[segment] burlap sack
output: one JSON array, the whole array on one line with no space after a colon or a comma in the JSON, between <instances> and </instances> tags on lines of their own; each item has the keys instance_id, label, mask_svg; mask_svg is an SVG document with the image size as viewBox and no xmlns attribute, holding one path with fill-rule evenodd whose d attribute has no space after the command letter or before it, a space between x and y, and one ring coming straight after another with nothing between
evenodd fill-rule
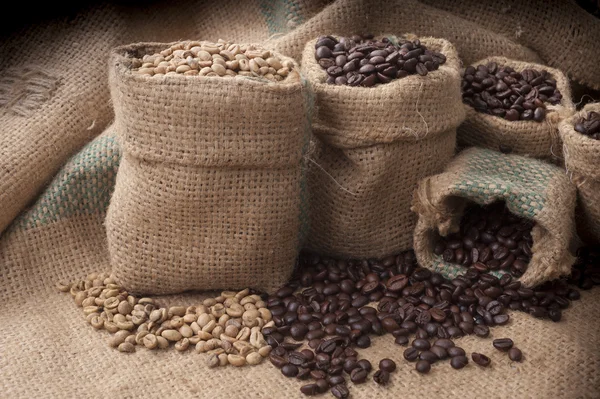
<instances>
[{"instance_id":1,"label":"burlap sack","mask_svg":"<svg viewBox=\"0 0 600 399\"><path fill-rule=\"evenodd\" d=\"M565 166L569 176L576 185L578 192L578 210L576 217L578 232L581 238L591 243L600 243L600 141L589 138L574 130L574 124L582 117L586 116L591 111L600 112L600 103L593 103L585 106L583 110L560 124L560 135L563 142L563 149L565 161Z\"/></svg>"},{"instance_id":2,"label":"burlap sack","mask_svg":"<svg viewBox=\"0 0 600 399\"><path fill-rule=\"evenodd\" d=\"M548 112L545 121L537 122L532 120L522 121L509 121L503 118L479 112L467 104L464 104L467 116L465 122L459 127L457 136L459 145L464 146L472 146L488 148L499 151L501 146L511 147L513 154L525 155L541 159L552 160L559 160L562 156L562 147L558 130L558 122L574 113L575 107L571 99L571 92L568 80L561 71L541 65L513 60L502 57L490 57L472 64L475 66L495 62L500 66L509 66L520 72L525 69L547 70L552 77L557 80L557 86L563 97L560 103L556 105L545 104Z\"/></svg>"},{"instance_id":3,"label":"burlap sack","mask_svg":"<svg viewBox=\"0 0 600 399\"><path fill-rule=\"evenodd\" d=\"M580 7L575 1L553 0L534 0L525 2L517 0L449 0L419 0L432 6L449 12L504 36L533 50L549 65L565 72L569 78L596 89L600 88L600 21ZM516 56L510 57L516 59L522 59Z\"/></svg>"},{"instance_id":4,"label":"burlap sack","mask_svg":"<svg viewBox=\"0 0 600 399\"><path fill-rule=\"evenodd\" d=\"M415 0L404 0L386 1L384 5L380 0L336 0L309 20L283 36L276 35L267 42L270 46L287 55L297 59L301 58L306 42L321 35L334 33L344 35L371 33L376 35L391 34L401 35L407 32L411 32L417 35L444 38L453 44L463 62L470 63L493 55L509 57L525 61L538 62L542 61L533 51L508 39L508 38L487 29L485 24L480 25Z\"/></svg>"},{"instance_id":5,"label":"burlap sack","mask_svg":"<svg viewBox=\"0 0 600 399\"><path fill-rule=\"evenodd\" d=\"M206 363L208 355L196 353L193 348L183 353L174 350L152 351L139 346L134 354L124 354L108 346L109 333L92 329L70 295L56 291L55 281L81 278L91 272L105 271L110 268L103 222L119 159L114 129L109 129L68 162L48 188L28 212L22 214L0 240L0 389L4 398L136 398L157 399L185 397L215 399L254 398L258 399L305 398L298 389L305 382L285 377L267 361L257 366L209 368ZM467 351L486 354L492 361L491 366L484 370L473 363L458 371L450 367L448 360L435 363L429 375L424 376L402 357L402 351L389 334L373 338L371 347L360 351L360 356L375 364L384 357L393 359L398 365L387 386L381 387L371 381L358 385L348 382L352 398L398 397L411 399L440 397L474 399L483 398L551 398L556 399L593 398L598 396L600 353L600 318L596 317L600 302L600 290L597 286L589 292L582 292L582 299L573 303L558 323L537 319L521 312L511 312L511 323L491 328L491 338L486 339L470 336L456 339L456 344ZM512 362L505 354L491 347L491 339L510 337L524 353L523 363ZM160 306L197 304L203 298L199 295L155 296Z\"/></svg>"},{"instance_id":6,"label":"burlap sack","mask_svg":"<svg viewBox=\"0 0 600 399\"><path fill-rule=\"evenodd\" d=\"M332 255L359 257L380 257L412 247L412 233L416 220L409 210L412 193L419 179L440 172L454 154L456 128L464 118L464 111L460 101L459 59L453 46L444 39L421 38L425 45L446 55L448 61L437 70L424 77L415 75L370 88L331 85L325 83L326 73L315 60L315 39L307 43L302 60L302 70L308 81L314 98L315 112L312 121L313 133L315 137L308 167L308 190L310 198L310 231L307 244L313 250Z\"/></svg>"},{"instance_id":7,"label":"burlap sack","mask_svg":"<svg viewBox=\"0 0 600 399\"><path fill-rule=\"evenodd\" d=\"M452 161L443 173L423 179L416 190L413 209L419 217L414 233L414 248L419 264L437 271L451 278L466 271L466 267L446 262L440 256L432 253L437 235L445 236L457 231L466 205L473 202L482 205L504 200L508 208L513 214L535 221L532 233L533 242L531 259L527 270L519 280L527 286L534 286L570 273L574 259L569 250L570 241L574 232L575 188L559 167L537 160L516 155L507 155L481 148L471 148L463 152ZM498 271L494 275L501 276L502 272Z\"/></svg>"},{"instance_id":8,"label":"burlap sack","mask_svg":"<svg viewBox=\"0 0 600 399\"><path fill-rule=\"evenodd\" d=\"M234 78L169 76L157 79L134 74L130 70L131 57L154 53L170 45L153 43L119 47L113 53L111 64L111 90L119 139L124 153L106 223L113 272L120 283L130 291L159 294L181 292L194 289L237 288L251 287L267 291L277 288L290 277L299 248L302 160L308 129L302 86L298 72L293 72L282 82L270 83L252 78Z\"/></svg>"}]
</instances>

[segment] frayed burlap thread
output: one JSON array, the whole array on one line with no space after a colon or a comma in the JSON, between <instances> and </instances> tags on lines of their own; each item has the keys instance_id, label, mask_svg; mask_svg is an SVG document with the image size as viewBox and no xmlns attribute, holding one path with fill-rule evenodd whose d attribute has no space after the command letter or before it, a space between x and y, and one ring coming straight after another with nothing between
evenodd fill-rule
<instances>
[{"instance_id":1,"label":"frayed burlap thread","mask_svg":"<svg viewBox=\"0 0 600 399\"><path fill-rule=\"evenodd\" d=\"M489 57L473 64L475 66L494 62L501 66L509 66L519 72L525 69L547 70L552 78L556 79L558 89L563 97L560 103L556 105L546 104L548 112L544 121L538 122L531 120L509 121L503 118L479 112L470 106L465 104L467 116L465 122L459 127L457 137L460 146L472 146L488 148L499 152L501 146L510 147L512 153L541 159L557 161L562 158L562 147L558 131L558 125L560 121L571 116L575 109L571 96L569 81L561 71L538 64L512 60L504 57Z\"/></svg>"},{"instance_id":2,"label":"frayed burlap thread","mask_svg":"<svg viewBox=\"0 0 600 399\"><path fill-rule=\"evenodd\" d=\"M131 292L162 294L192 290L254 288L271 292L290 278L299 249L302 161L308 127L302 84L298 72L294 71L282 82L275 83L253 78L235 78L172 76L157 78L133 74L130 68L131 57L154 53L170 45L151 43L120 47L114 51L111 60L111 89L116 118L116 126L123 156L106 222L112 269L118 281Z\"/></svg>"},{"instance_id":3,"label":"frayed burlap thread","mask_svg":"<svg viewBox=\"0 0 600 399\"><path fill-rule=\"evenodd\" d=\"M308 175L310 201L310 231L307 245L312 249L326 254L348 257L381 257L412 247L412 233L416 220L409 208L414 188L421 178L441 171L454 154L456 129L464 117L464 110L460 101L459 76L460 62L453 46L447 40L432 38L421 38L425 45L446 55L448 61L438 69L424 77L415 75L370 88L331 85L325 83L326 73L316 62L314 52L315 39L307 43L302 60L302 70L315 97L315 114L312 119L315 151L311 154Z\"/></svg>"},{"instance_id":4,"label":"frayed burlap thread","mask_svg":"<svg viewBox=\"0 0 600 399\"><path fill-rule=\"evenodd\" d=\"M415 193L413 209L419 218L414 233L414 249L420 265L430 268L452 278L465 272L465 267L444 261L442 257L432 252L438 235L445 236L458 230L465 207L470 203L484 205L503 200L513 214L535 221L532 233L533 242L531 259L526 272L519 280L526 286L534 286L570 273L574 258L568 250L574 230L575 189L561 168L529 157L502 154L488 149L472 148L464 151L451 162L443 173L422 179ZM498 278L502 272L493 272Z\"/></svg>"},{"instance_id":5,"label":"frayed burlap thread","mask_svg":"<svg viewBox=\"0 0 600 399\"><path fill-rule=\"evenodd\" d=\"M579 236L584 240L591 243L600 243L600 141L588 137L574 130L574 126L580 118L585 117L591 111L600 112L600 103L592 103L586 105L584 109L560 124L560 133L564 148L565 167L569 177L577 187L578 193L578 210L576 214L576 219Z\"/></svg>"}]
</instances>

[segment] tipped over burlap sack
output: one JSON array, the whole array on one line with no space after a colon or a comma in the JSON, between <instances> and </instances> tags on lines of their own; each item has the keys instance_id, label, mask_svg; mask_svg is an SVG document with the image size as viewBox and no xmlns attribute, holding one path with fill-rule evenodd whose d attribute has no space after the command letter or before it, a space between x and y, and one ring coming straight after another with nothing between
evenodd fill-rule
<instances>
[{"instance_id":1,"label":"tipped over burlap sack","mask_svg":"<svg viewBox=\"0 0 600 399\"><path fill-rule=\"evenodd\" d=\"M301 80L297 71L292 71L286 79L277 83L243 77L227 78L176 75L159 78L132 74L131 59L166 49L168 44L144 43L116 48L111 57L111 92L116 115L116 126L123 155L106 221L107 236L113 272L119 283L132 292L163 294L196 289L241 288L249 287L267 291L275 289L290 278L299 249L303 149L307 141L308 125Z\"/></svg>"},{"instance_id":2,"label":"tipped over burlap sack","mask_svg":"<svg viewBox=\"0 0 600 399\"><path fill-rule=\"evenodd\" d=\"M302 70L309 83L315 106L312 124L314 138L308 164L308 184L310 216L310 232L308 238L308 248L330 255L356 257L381 257L412 247L412 233L416 220L410 211L412 192L421 178L440 172L454 154L456 128L464 118L464 110L460 101L460 62L453 46L446 39L422 38L421 42L429 48L443 53L447 58L447 62L425 76L414 75L369 88L325 84L326 73L315 59L315 39L307 43L302 60Z\"/></svg>"},{"instance_id":3,"label":"tipped over burlap sack","mask_svg":"<svg viewBox=\"0 0 600 399\"><path fill-rule=\"evenodd\" d=\"M465 104L466 116L465 122L459 127L457 137L460 146L472 146L488 148L499 152L501 146L509 147L513 154L524 155L547 160L556 160L562 157L562 147L558 130L558 125L560 121L569 116L576 110L571 98L571 93L568 79L561 71L538 64L512 60L504 57L490 57L473 64L473 66L486 65L491 62L495 62L499 66L508 66L520 72L526 69L546 70L556 81L556 86L562 95L560 103L556 105L546 103L547 113L545 120L541 122L530 120L509 121L503 118L476 111L473 107Z\"/></svg>"},{"instance_id":4,"label":"tipped over burlap sack","mask_svg":"<svg viewBox=\"0 0 600 399\"><path fill-rule=\"evenodd\" d=\"M549 65L565 72L569 78L595 89L600 89L600 21L582 8L575 1L553 0L532 0L525 2L518 0L504 0L500 1L488 0L419 0L436 8L450 12L453 17L461 17L533 50ZM511 58L522 59L515 55Z\"/></svg>"},{"instance_id":5,"label":"tipped over burlap sack","mask_svg":"<svg viewBox=\"0 0 600 399\"><path fill-rule=\"evenodd\" d=\"M563 142L563 149L566 169L570 177L577 187L578 193L578 210L576 214L578 233L583 240L592 243L600 243L600 140L596 140L586 136L574 130L574 125L591 111L600 112L600 103L587 104L584 109L560 124L560 135Z\"/></svg>"},{"instance_id":6,"label":"tipped over burlap sack","mask_svg":"<svg viewBox=\"0 0 600 399\"><path fill-rule=\"evenodd\" d=\"M531 234L533 239L532 254L527 270L519 280L527 286L534 286L570 273L574 258L568 250L574 231L574 214L576 191L561 168L532 158L515 155L506 155L488 149L472 148L461 153L451 162L443 173L423 179L415 193L413 208L419 218L414 233L414 249L420 265L437 271L450 278L463 273L468 269L456 264L446 262L432 251L438 235L445 236L458 231L464 210L471 203L484 205L503 200L511 213L536 222ZM502 272L493 272L499 277Z\"/></svg>"}]
</instances>

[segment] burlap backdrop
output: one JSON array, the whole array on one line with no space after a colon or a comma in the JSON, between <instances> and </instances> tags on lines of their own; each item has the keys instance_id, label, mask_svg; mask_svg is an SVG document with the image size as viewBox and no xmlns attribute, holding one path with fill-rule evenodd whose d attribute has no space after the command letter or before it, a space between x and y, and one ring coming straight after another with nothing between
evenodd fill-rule
<instances>
[{"instance_id":1,"label":"burlap backdrop","mask_svg":"<svg viewBox=\"0 0 600 399\"><path fill-rule=\"evenodd\" d=\"M416 220L410 209L412 193L419 179L440 172L454 154L456 128L465 116L460 100L460 62L452 45L443 39L422 38L423 44L446 55L448 61L438 69L424 77L415 75L370 88L330 85L325 83L326 73L315 60L315 39L307 43L302 60L302 70L308 81L315 109L312 121L314 148L309 155L308 185L310 216L308 247L321 253L354 257L382 257L412 247L412 233Z\"/></svg>"},{"instance_id":2,"label":"burlap backdrop","mask_svg":"<svg viewBox=\"0 0 600 399\"><path fill-rule=\"evenodd\" d=\"M156 78L134 74L131 70L131 58L161 51L171 45L151 43L119 47L112 53L110 78L117 130L124 154L106 222L112 269L117 279L128 291L157 294L176 293L194 289L241 289L248 287L270 291L282 285L291 275L300 246L301 185L303 150L308 141L308 121L299 73L293 70L283 82L269 83L252 78L235 78L171 76Z\"/></svg>"},{"instance_id":3,"label":"burlap backdrop","mask_svg":"<svg viewBox=\"0 0 600 399\"><path fill-rule=\"evenodd\" d=\"M504 200L508 208L513 214L536 221L532 231L533 242L531 259L527 270L519 280L527 286L534 286L570 273L570 268L575 260L568 250L574 231L574 212L576 196L575 188L559 167L530 158L516 155L506 155L486 149L474 148L464 151L451 162L443 173L423 179L415 193L414 209L419 218L414 234L414 248L419 264L437 271L451 278L466 271L465 267L443 261L441 256L432 253L437 233L444 237L458 230L465 206L472 202L482 205ZM494 272L499 277L501 272Z\"/></svg>"},{"instance_id":4,"label":"burlap backdrop","mask_svg":"<svg viewBox=\"0 0 600 399\"><path fill-rule=\"evenodd\" d=\"M419 7L415 1L372 1L338 0L322 10L322 0L262 1L223 0L218 2L190 1L150 2L147 6L115 10L113 6L84 11L76 17L25 29L0 43L0 67L3 85L0 90L22 90L18 79L11 79L10 68L15 67L37 83L36 75L27 75L24 65L41 63L42 70L61 72L62 87L29 117L18 117L5 102L0 104L0 230L30 203L0 239L0 389L6 397L94 398L117 397L163 398L167 397L234 398L300 398L299 381L285 378L268 363L252 368L207 369L204 356L193 353L139 351L128 356L107 347L108 333L92 330L69 296L55 291L54 282L82 277L91 271L110 270L104 221L120 157L114 129L90 142L111 118L106 63L109 47L136 41L172 41L184 38L228 39L238 41L261 41L273 36L279 46L289 48L299 58L306 42L324 32L352 33L384 23L381 33L409 31L451 39L466 64L494 54L539 62L534 52L479 25L428 6ZM492 329L493 338L512 337L524 352L525 362L516 364L491 346L491 340L468 337L457 341L467 352L476 351L490 355L493 363L490 369L480 369L473 364L458 372L446 362L435 363L429 376L419 375L402 357L402 351L389 336L375 337L373 347L361 353L373 363L383 357L391 357L399 363L388 387L377 387L371 382L349 388L354 398L381 396L412 398L431 397L491 398L520 397L553 398L598 397L600 353L600 320L597 316L600 292L596 287L564 314L560 324L536 319L513 311L509 325ZM180 297L158 297L159 303L193 303L197 298L188 295ZM575 46L567 46L563 59L581 59ZM44 99L44 86L32 85L33 98ZM68 90L71 95L63 98L59 90ZM562 25L559 15L551 26Z\"/></svg>"},{"instance_id":5,"label":"burlap backdrop","mask_svg":"<svg viewBox=\"0 0 600 399\"><path fill-rule=\"evenodd\" d=\"M535 51L548 65L564 71L569 78L595 89L600 89L600 21L577 5L575 1L553 0L534 0L525 2L517 0L504 0L500 1L488 0L419 0L423 2L486 28ZM522 59L516 56L510 57L516 59Z\"/></svg>"},{"instance_id":6,"label":"burlap backdrop","mask_svg":"<svg viewBox=\"0 0 600 399\"><path fill-rule=\"evenodd\" d=\"M562 157L562 147L558 130L558 122L574 113L575 107L571 99L571 92L568 80L561 71L538 64L517 61L503 57L490 57L472 64L475 66L494 62L501 66L509 66L519 72L525 69L547 70L552 77L557 81L557 86L563 97L560 103L556 105L545 104L548 112L544 121L540 122L529 120L509 121L503 118L479 112L467 104L464 105L467 116L465 122L459 127L457 136L459 145L464 146L474 146L488 148L498 151L502 145L512 148L512 153L548 160L556 160Z\"/></svg>"},{"instance_id":7,"label":"burlap backdrop","mask_svg":"<svg viewBox=\"0 0 600 399\"><path fill-rule=\"evenodd\" d=\"M257 367L209 369L206 365L206 355L194 352L152 351L140 348L133 354L124 354L108 347L109 333L92 329L69 295L58 292L54 287L55 281L80 278L91 272L109 270L107 246L103 224L107 202L113 188L119 157L119 152L114 129L110 129L69 161L30 210L17 219L0 242L0 353L0 387L4 397L87 398L151 398L182 397L216 399L259 398L304 398L299 391L301 381L285 377L267 361ZM598 397L600 353L597 348L600 337L600 318L596 317L600 300L600 289L594 288L565 311L560 323L536 319L520 312L512 312L509 325L492 328L490 338L465 337L455 340L468 354L479 351L492 358L492 366L483 370L472 362L462 370L453 370L447 361L435 363L429 375L421 375L401 356L404 348L394 344L391 336L374 337L372 347L361 351L361 356L376 364L383 357L390 357L399 364L387 387L379 387L371 381L361 385L348 384L353 398L398 397L414 399L426 397L477 398L545 398L562 399ZM525 360L521 363L511 362L505 354L493 348L491 340L510 336L523 351ZM157 298L161 305L198 303L200 297L188 294L183 296L163 296Z\"/></svg>"},{"instance_id":8,"label":"burlap backdrop","mask_svg":"<svg viewBox=\"0 0 600 399\"><path fill-rule=\"evenodd\" d=\"M574 126L580 118L586 116L590 111L600 112L600 103L587 104L582 111L560 124L560 133L564 148L565 166L569 176L576 185L578 190L578 209L576 217L578 232L583 240L593 243L600 243L600 141L589 138L574 130Z\"/></svg>"}]
</instances>

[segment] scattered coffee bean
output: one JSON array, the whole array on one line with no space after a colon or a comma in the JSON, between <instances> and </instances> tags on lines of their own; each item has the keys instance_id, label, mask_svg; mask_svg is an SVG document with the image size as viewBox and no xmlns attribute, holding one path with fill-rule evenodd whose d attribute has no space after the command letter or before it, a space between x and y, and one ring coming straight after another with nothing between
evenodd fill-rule
<instances>
[{"instance_id":1,"label":"scattered coffee bean","mask_svg":"<svg viewBox=\"0 0 600 399\"><path fill-rule=\"evenodd\" d=\"M341 399L345 399L349 397L349 391L346 385L344 384L339 384L337 385L336 385L331 388L331 392L335 398Z\"/></svg>"},{"instance_id":2,"label":"scattered coffee bean","mask_svg":"<svg viewBox=\"0 0 600 399\"><path fill-rule=\"evenodd\" d=\"M315 58L321 67L326 70L328 76L327 83L339 85L344 85L370 87L379 84L387 83L393 80L416 74L423 76L438 69L446 61L446 57L441 53L427 49L419 40L412 41L402 40L396 45L387 38L375 41L371 35L361 37L357 36L336 38L332 36L323 36L318 39L315 46Z\"/></svg>"},{"instance_id":3,"label":"scattered coffee bean","mask_svg":"<svg viewBox=\"0 0 600 399\"><path fill-rule=\"evenodd\" d=\"M365 382L368 374L368 372L362 368L359 367L352 370L351 375L351 381L356 384L360 384Z\"/></svg>"},{"instance_id":4,"label":"scattered coffee bean","mask_svg":"<svg viewBox=\"0 0 600 399\"><path fill-rule=\"evenodd\" d=\"M600 246L594 247L583 247L578 249L577 254L577 259L573 267L569 282L584 290L588 290L596 285L600 285ZM569 300L577 300L580 296L578 290L569 290L566 295ZM560 308L563 309L562 305Z\"/></svg>"},{"instance_id":5,"label":"scattered coffee bean","mask_svg":"<svg viewBox=\"0 0 600 399\"><path fill-rule=\"evenodd\" d=\"M502 338L498 339L493 340L493 345L496 349L507 352L511 347L512 348L514 343L513 342L510 338Z\"/></svg>"},{"instance_id":6,"label":"scattered coffee bean","mask_svg":"<svg viewBox=\"0 0 600 399\"><path fill-rule=\"evenodd\" d=\"M478 353L473 352L471 356L473 361L477 364L483 367L486 367L490 365L491 361L491 359L485 355Z\"/></svg>"},{"instance_id":7,"label":"scattered coffee bean","mask_svg":"<svg viewBox=\"0 0 600 399\"><path fill-rule=\"evenodd\" d=\"M470 66L465 69L462 82L463 102L471 106L477 111L500 117L510 121L523 120L532 120L540 123L545 119L547 111L545 103L549 103L553 105L560 103L562 95L556 86L556 80L545 70L526 69L519 72L510 67L498 67L495 63L486 65Z\"/></svg>"},{"instance_id":8,"label":"scattered coffee bean","mask_svg":"<svg viewBox=\"0 0 600 399\"><path fill-rule=\"evenodd\" d=\"M600 140L600 113L592 111L591 110L586 117L582 117L575 123L574 127L575 131L576 131L589 137L596 140Z\"/></svg>"},{"instance_id":9,"label":"scattered coffee bean","mask_svg":"<svg viewBox=\"0 0 600 399\"><path fill-rule=\"evenodd\" d=\"M425 360L419 360L416 364L415 368L419 373L423 373L423 374L427 373L431 370L431 366L430 363Z\"/></svg>"},{"instance_id":10,"label":"scattered coffee bean","mask_svg":"<svg viewBox=\"0 0 600 399\"><path fill-rule=\"evenodd\" d=\"M386 370L382 369L379 370L374 373L373 378L373 379L377 384L381 385L385 385L389 382L390 376L390 372Z\"/></svg>"},{"instance_id":11,"label":"scattered coffee bean","mask_svg":"<svg viewBox=\"0 0 600 399\"><path fill-rule=\"evenodd\" d=\"M465 367L468 363L468 359L466 356L462 355L460 356L456 356L452 357L450 362L452 367L456 369L461 369Z\"/></svg>"},{"instance_id":12,"label":"scattered coffee bean","mask_svg":"<svg viewBox=\"0 0 600 399\"><path fill-rule=\"evenodd\" d=\"M405 359L412 362L412 361L416 361L419 357L419 352L417 349L410 347L412 348L408 348L405 350L403 355Z\"/></svg>"},{"instance_id":13,"label":"scattered coffee bean","mask_svg":"<svg viewBox=\"0 0 600 399\"><path fill-rule=\"evenodd\" d=\"M452 347L447 349L447 352L450 357L463 356L467 355L463 348L457 347Z\"/></svg>"},{"instance_id":14,"label":"scattered coffee bean","mask_svg":"<svg viewBox=\"0 0 600 399\"><path fill-rule=\"evenodd\" d=\"M510 359L510 360L514 361L519 362L522 360L522 351L515 347L513 347L508 350L508 355Z\"/></svg>"},{"instance_id":15,"label":"scattered coffee bean","mask_svg":"<svg viewBox=\"0 0 600 399\"><path fill-rule=\"evenodd\" d=\"M310 383L312 384L308 384L301 386L300 390L303 394L308 396L312 396L316 395L320 393L318 385L314 383Z\"/></svg>"},{"instance_id":16,"label":"scattered coffee bean","mask_svg":"<svg viewBox=\"0 0 600 399\"><path fill-rule=\"evenodd\" d=\"M386 358L385 358L381 360L379 364L379 368L386 371L390 373L396 370L396 364L393 360Z\"/></svg>"}]
</instances>

